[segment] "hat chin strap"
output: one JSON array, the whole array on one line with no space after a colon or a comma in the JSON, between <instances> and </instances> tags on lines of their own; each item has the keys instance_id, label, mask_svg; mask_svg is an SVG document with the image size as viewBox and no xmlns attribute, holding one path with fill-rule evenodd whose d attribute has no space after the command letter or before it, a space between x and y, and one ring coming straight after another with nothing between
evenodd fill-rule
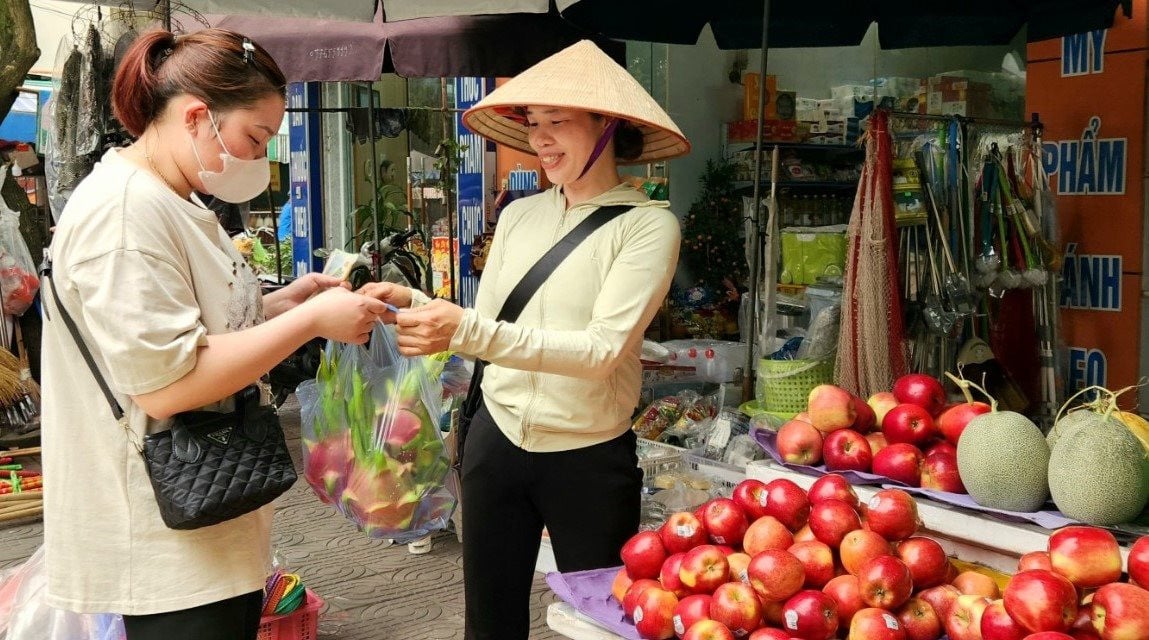
<instances>
[{"instance_id":1,"label":"hat chin strap","mask_svg":"<svg viewBox=\"0 0 1149 640\"><path fill-rule=\"evenodd\" d=\"M611 122L609 123L597 142L582 171L576 180L580 179L585 176L602 153L609 142L612 138L620 122L619 118L612 118Z\"/></svg>"}]
</instances>

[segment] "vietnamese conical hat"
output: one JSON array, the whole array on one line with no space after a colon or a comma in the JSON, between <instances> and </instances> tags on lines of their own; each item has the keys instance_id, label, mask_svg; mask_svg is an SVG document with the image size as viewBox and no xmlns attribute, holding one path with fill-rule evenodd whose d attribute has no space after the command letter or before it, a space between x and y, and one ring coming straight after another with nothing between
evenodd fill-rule
<instances>
[{"instance_id":1,"label":"vietnamese conical hat","mask_svg":"<svg viewBox=\"0 0 1149 640\"><path fill-rule=\"evenodd\" d=\"M690 144L671 118L629 73L589 40L583 40L539 62L496 89L464 113L463 121L468 129L491 140L528 153L534 153L528 142L528 126L514 110L528 105L573 108L624 119L638 127L644 138L642 155L630 160L619 160L619 164L640 164L682 156L690 152Z\"/></svg>"}]
</instances>

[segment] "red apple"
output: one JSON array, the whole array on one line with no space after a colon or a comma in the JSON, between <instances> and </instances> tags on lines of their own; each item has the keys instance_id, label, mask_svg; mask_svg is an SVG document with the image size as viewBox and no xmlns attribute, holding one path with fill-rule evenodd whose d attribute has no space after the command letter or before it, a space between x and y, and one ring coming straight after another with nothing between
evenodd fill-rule
<instances>
[{"instance_id":1,"label":"red apple","mask_svg":"<svg viewBox=\"0 0 1149 640\"><path fill-rule=\"evenodd\" d=\"M1014 621L1007 612L1004 605L1004 601L999 599L992 602L985 608L981 621L981 632L982 640L1024 640L1028 632Z\"/></svg>"},{"instance_id":2,"label":"red apple","mask_svg":"<svg viewBox=\"0 0 1149 640\"><path fill-rule=\"evenodd\" d=\"M921 475L921 466L924 459L920 450L914 445L907 443L890 444L874 455L872 465L872 473L887 477L912 487L920 487Z\"/></svg>"},{"instance_id":3,"label":"red apple","mask_svg":"<svg viewBox=\"0 0 1149 640\"><path fill-rule=\"evenodd\" d=\"M899 558L887 555L872 559L863 565L858 574L859 586L862 599L869 606L893 610L899 607L909 599L913 589L912 577L908 568Z\"/></svg>"},{"instance_id":4,"label":"red apple","mask_svg":"<svg viewBox=\"0 0 1149 640\"><path fill-rule=\"evenodd\" d=\"M959 473L956 454L944 452L926 455L921 467L920 487L928 489L953 493L967 493Z\"/></svg>"},{"instance_id":5,"label":"red apple","mask_svg":"<svg viewBox=\"0 0 1149 640\"><path fill-rule=\"evenodd\" d=\"M908 538L916 532L920 525L916 502L907 492L897 489L885 489L874 494L866 505L865 518L865 526L892 542Z\"/></svg>"},{"instance_id":6,"label":"red apple","mask_svg":"<svg viewBox=\"0 0 1149 640\"><path fill-rule=\"evenodd\" d=\"M933 539L922 537L911 537L897 544L897 555L906 565L909 569L916 589L924 589L939 585L945 582L950 566L949 560L942 546Z\"/></svg>"},{"instance_id":7,"label":"red apple","mask_svg":"<svg viewBox=\"0 0 1149 640\"><path fill-rule=\"evenodd\" d=\"M1065 578L1053 572L1041 570L1031 570L1018 573L1011 578L1004 592L1004 604L1011 617L1021 626L1030 632L1049 631L1066 631L1074 621L1078 612L1077 592L1071 583Z\"/></svg>"},{"instance_id":8,"label":"red apple","mask_svg":"<svg viewBox=\"0 0 1149 640\"><path fill-rule=\"evenodd\" d=\"M1149 536L1142 536L1131 546L1128 557L1128 571L1131 583L1149 589Z\"/></svg>"},{"instance_id":9,"label":"red apple","mask_svg":"<svg viewBox=\"0 0 1149 640\"><path fill-rule=\"evenodd\" d=\"M821 432L826 433L850 427L854 423L856 416L856 411L851 394L843 389L829 384L818 385L811 390L808 397L807 410L812 425Z\"/></svg>"},{"instance_id":10,"label":"red apple","mask_svg":"<svg viewBox=\"0 0 1149 640\"><path fill-rule=\"evenodd\" d=\"M822 591L833 598L837 604L840 626L848 627L854 615L866 606L861 597L858 579L852 575L841 575L832 579L823 587Z\"/></svg>"},{"instance_id":11,"label":"red apple","mask_svg":"<svg viewBox=\"0 0 1149 640\"><path fill-rule=\"evenodd\" d=\"M851 428L860 433L865 434L874 429L877 424L877 419L874 409L864 400L856 396L852 398L855 410L855 419Z\"/></svg>"},{"instance_id":12,"label":"red apple","mask_svg":"<svg viewBox=\"0 0 1149 640\"><path fill-rule=\"evenodd\" d=\"M695 594L681 599L676 607L672 620L675 632L680 638L684 636L687 630L691 628L696 622L710 618L711 595Z\"/></svg>"},{"instance_id":13,"label":"red apple","mask_svg":"<svg viewBox=\"0 0 1149 640\"><path fill-rule=\"evenodd\" d=\"M886 413L899 403L893 393L889 392L879 392L872 395L868 398L867 403L875 413L875 425L881 429Z\"/></svg>"},{"instance_id":14,"label":"red apple","mask_svg":"<svg viewBox=\"0 0 1149 640\"><path fill-rule=\"evenodd\" d=\"M617 572L612 582L611 592L613 597L621 604L627 591L633 582L627 573L625 567L621 567Z\"/></svg>"},{"instance_id":15,"label":"red apple","mask_svg":"<svg viewBox=\"0 0 1149 640\"><path fill-rule=\"evenodd\" d=\"M715 545L701 545L687 552L680 569L680 578L683 584L694 593L711 593L720 585L729 580L729 565L725 555Z\"/></svg>"},{"instance_id":16,"label":"red apple","mask_svg":"<svg viewBox=\"0 0 1149 640\"><path fill-rule=\"evenodd\" d=\"M1080 607L1078 616L1074 623L1069 630L1069 635L1075 640L1101 640L1101 637L1093 626L1092 617L1092 604Z\"/></svg>"},{"instance_id":17,"label":"red apple","mask_svg":"<svg viewBox=\"0 0 1149 640\"><path fill-rule=\"evenodd\" d=\"M779 428L776 438L775 445L784 462L792 464L805 465L818 465L821 461L823 442L823 434L809 423L795 419L787 422Z\"/></svg>"},{"instance_id":18,"label":"red apple","mask_svg":"<svg viewBox=\"0 0 1149 640\"><path fill-rule=\"evenodd\" d=\"M835 570L833 554L829 546L819 541L797 542L787 550L803 563L805 578L804 586L810 589L822 589L835 575Z\"/></svg>"},{"instance_id":19,"label":"red apple","mask_svg":"<svg viewBox=\"0 0 1149 640\"><path fill-rule=\"evenodd\" d=\"M856 529L846 534L839 546L839 555L844 569L850 574L856 576L864 564L874 558L886 555L890 555L893 551L889 542L876 532L864 529Z\"/></svg>"},{"instance_id":20,"label":"red apple","mask_svg":"<svg viewBox=\"0 0 1149 640\"><path fill-rule=\"evenodd\" d=\"M941 618L929 603L919 598L912 598L896 611L896 615L906 633L907 640L937 640L943 634L943 626Z\"/></svg>"},{"instance_id":21,"label":"red apple","mask_svg":"<svg viewBox=\"0 0 1149 640\"><path fill-rule=\"evenodd\" d=\"M736 502L728 498L718 498L710 501L704 513L703 523L712 542L719 545L733 544L742 541L748 527L746 516Z\"/></svg>"},{"instance_id":22,"label":"red apple","mask_svg":"<svg viewBox=\"0 0 1149 640\"><path fill-rule=\"evenodd\" d=\"M699 621L687 629L686 633L679 635L684 640L735 640L736 636L727 626L717 621L709 619Z\"/></svg>"},{"instance_id":23,"label":"red apple","mask_svg":"<svg viewBox=\"0 0 1149 640\"><path fill-rule=\"evenodd\" d=\"M981 596L973 595L962 595L955 600L943 622L944 627L949 640L982 640L981 633L981 621L984 611L990 603L989 599Z\"/></svg>"},{"instance_id":24,"label":"red apple","mask_svg":"<svg viewBox=\"0 0 1149 640\"><path fill-rule=\"evenodd\" d=\"M883 433L879 432L870 432L866 437L871 446L872 454L875 456L889 445L888 441Z\"/></svg>"},{"instance_id":25,"label":"red apple","mask_svg":"<svg viewBox=\"0 0 1149 640\"><path fill-rule=\"evenodd\" d=\"M660 570L658 578L662 588L673 593L680 599L690 595L691 590L682 583L680 576L681 567L686 554L684 553L675 553L668 557L664 562Z\"/></svg>"},{"instance_id":26,"label":"red apple","mask_svg":"<svg viewBox=\"0 0 1149 640\"><path fill-rule=\"evenodd\" d=\"M922 445L937 435L937 430L931 415L926 409L914 404L899 404L888 412L883 422L882 430L890 444L907 443L917 446Z\"/></svg>"},{"instance_id":27,"label":"red apple","mask_svg":"<svg viewBox=\"0 0 1149 640\"><path fill-rule=\"evenodd\" d=\"M1054 532L1049 538L1048 549L1051 564L1054 571L1065 577L1075 586L1081 589L1097 588L1120 579L1123 561L1119 545L1113 534L1106 530L1095 527L1078 525L1065 527Z\"/></svg>"},{"instance_id":28,"label":"red apple","mask_svg":"<svg viewBox=\"0 0 1149 640\"><path fill-rule=\"evenodd\" d=\"M823 459L826 466L830 471L849 470L870 472L873 457L869 442L864 435L856 431L847 429L833 432L825 437L823 445Z\"/></svg>"},{"instance_id":29,"label":"red apple","mask_svg":"<svg viewBox=\"0 0 1149 640\"><path fill-rule=\"evenodd\" d=\"M794 533L793 542L813 541L817 539L813 534L808 523Z\"/></svg>"},{"instance_id":30,"label":"red apple","mask_svg":"<svg viewBox=\"0 0 1149 640\"><path fill-rule=\"evenodd\" d=\"M746 640L791 640L791 635L778 628L771 628L767 627L754 631Z\"/></svg>"},{"instance_id":31,"label":"red apple","mask_svg":"<svg viewBox=\"0 0 1149 640\"><path fill-rule=\"evenodd\" d=\"M675 636L673 617L678 600L672 593L657 587L650 587L642 592L632 613L636 630L644 640L668 640Z\"/></svg>"},{"instance_id":32,"label":"red apple","mask_svg":"<svg viewBox=\"0 0 1149 640\"><path fill-rule=\"evenodd\" d=\"M943 387L939 380L931 376L923 374L907 374L895 381L892 391L899 403L915 404L925 409L931 416L938 415L946 403L946 395Z\"/></svg>"},{"instance_id":33,"label":"red apple","mask_svg":"<svg viewBox=\"0 0 1149 640\"><path fill-rule=\"evenodd\" d=\"M1019 559L1017 571L1022 571L1040 569L1052 571L1053 569L1049 554L1047 551L1034 551L1022 555Z\"/></svg>"},{"instance_id":34,"label":"red apple","mask_svg":"<svg viewBox=\"0 0 1149 640\"><path fill-rule=\"evenodd\" d=\"M727 544L714 544L722 553L728 557L736 552L733 547Z\"/></svg>"},{"instance_id":35,"label":"red apple","mask_svg":"<svg viewBox=\"0 0 1149 640\"><path fill-rule=\"evenodd\" d=\"M949 584L945 584L925 589L918 593L916 597L929 603L934 610L943 621L947 616L952 605L962 593L955 587Z\"/></svg>"},{"instance_id":36,"label":"red apple","mask_svg":"<svg viewBox=\"0 0 1149 640\"><path fill-rule=\"evenodd\" d=\"M956 445L963 430L973 418L991 411L991 407L987 404L982 402L965 402L945 409L937 418L936 425L942 436L949 442Z\"/></svg>"},{"instance_id":37,"label":"red apple","mask_svg":"<svg viewBox=\"0 0 1149 640\"><path fill-rule=\"evenodd\" d=\"M1093 625L1104 640L1144 640L1149 637L1149 591L1135 585L1123 583L1111 583L1100 588L1094 595L1092 613Z\"/></svg>"},{"instance_id":38,"label":"red apple","mask_svg":"<svg viewBox=\"0 0 1149 640\"><path fill-rule=\"evenodd\" d=\"M1073 636L1064 633L1052 631L1033 633L1025 637L1025 640L1075 640Z\"/></svg>"},{"instance_id":39,"label":"red apple","mask_svg":"<svg viewBox=\"0 0 1149 640\"><path fill-rule=\"evenodd\" d=\"M938 453L942 453L956 457L957 453L957 446L947 441L942 440L934 443L924 450L924 456L927 457Z\"/></svg>"},{"instance_id":40,"label":"red apple","mask_svg":"<svg viewBox=\"0 0 1149 640\"><path fill-rule=\"evenodd\" d=\"M746 479L736 485L732 494L732 498L739 505L749 521L751 522L768 513L766 509L768 502L765 482L755 479Z\"/></svg>"},{"instance_id":41,"label":"red apple","mask_svg":"<svg viewBox=\"0 0 1149 640\"><path fill-rule=\"evenodd\" d=\"M708 540L708 534L702 522L693 514L689 512L679 512L671 515L657 532L667 553L684 553L700 545L706 544Z\"/></svg>"},{"instance_id":42,"label":"red apple","mask_svg":"<svg viewBox=\"0 0 1149 640\"><path fill-rule=\"evenodd\" d=\"M793 533L773 516L763 516L749 526L743 539L743 550L751 557L767 549L788 549L793 543Z\"/></svg>"},{"instance_id":43,"label":"red apple","mask_svg":"<svg viewBox=\"0 0 1149 640\"><path fill-rule=\"evenodd\" d=\"M857 612L850 623L849 629L848 640L906 640L907 636L898 618L888 611L880 608L866 608Z\"/></svg>"},{"instance_id":44,"label":"red apple","mask_svg":"<svg viewBox=\"0 0 1149 640\"><path fill-rule=\"evenodd\" d=\"M656 578L667 556L667 552L658 534L652 531L641 531L629 539L621 548L620 555L627 572L632 579L651 578Z\"/></svg>"},{"instance_id":45,"label":"red apple","mask_svg":"<svg viewBox=\"0 0 1149 640\"><path fill-rule=\"evenodd\" d=\"M697 507L692 513L699 522L704 522L704 517L706 509L709 507L711 501L707 501Z\"/></svg>"},{"instance_id":46,"label":"red apple","mask_svg":"<svg viewBox=\"0 0 1149 640\"><path fill-rule=\"evenodd\" d=\"M828 640L834 636L839 626L839 622L835 601L829 596L817 590L804 590L788 599L783 607L784 628L793 636L806 640Z\"/></svg>"},{"instance_id":47,"label":"red apple","mask_svg":"<svg viewBox=\"0 0 1149 640\"><path fill-rule=\"evenodd\" d=\"M817 539L833 548L838 547L848 532L861 528L861 522L854 508L841 500L824 500L813 506L811 510L809 522L811 530Z\"/></svg>"},{"instance_id":48,"label":"red apple","mask_svg":"<svg viewBox=\"0 0 1149 640\"><path fill-rule=\"evenodd\" d=\"M963 595L980 595L988 598L992 600L1000 598L1001 594L998 586L994 579L982 573L971 570L960 572L950 583L957 588Z\"/></svg>"},{"instance_id":49,"label":"red apple","mask_svg":"<svg viewBox=\"0 0 1149 640\"><path fill-rule=\"evenodd\" d=\"M650 579L640 579L633 582L627 589L621 602L624 611L628 616L632 615L634 610L638 603L638 599L647 588L662 588L658 581Z\"/></svg>"},{"instance_id":50,"label":"red apple","mask_svg":"<svg viewBox=\"0 0 1149 640\"><path fill-rule=\"evenodd\" d=\"M820 477L811 485L808 491L808 499L811 505L826 499L837 499L848 503L853 507L857 507L859 502L857 494L843 475L831 473Z\"/></svg>"},{"instance_id":51,"label":"red apple","mask_svg":"<svg viewBox=\"0 0 1149 640\"><path fill-rule=\"evenodd\" d=\"M786 602L768 601L762 601L764 612L764 621L767 626L782 627L784 623L783 618L783 606Z\"/></svg>"},{"instance_id":52,"label":"red apple","mask_svg":"<svg viewBox=\"0 0 1149 640\"><path fill-rule=\"evenodd\" d=\"M766 515L772 516L792 531L796 531L806 524L810 511L810 502L806 491L791 480L780 478L767 483L766 487L767 495Z\"/></svg>"},{"instance_id":53,"label":"red apple","mask_svg":"<svg viewBox=\"0 0 1149 640\"><path fill-rule=\"evenodd\" d=\"M787 550L768 549L753 556L747 569L750 584L756 594L764 600L775 601L784 601L802 589L805 581L805 569L803 563Z\"/></svg>"},{"instance_id":54,"label":"red apple","mask_svg":"<svg viewBox=\"0 0 1149 640\"><path fill-rule=\"evenodd\" d=\"M745 583L749 583L748 568L752 558L746 553L739 552L727 555L727 560L729 567L731 580L737 580Z\"/></svg>"},{"instance_id":55,"label":"red apple","mask_svg":"<svg viewBox=\"0 0 1149 640\"><path fill-rule=\"evenodd\" d=\"M735 636L742 637L762 626L763 611L762 606L753 588L749 585L739 582L731 582L719 586L714 592L711 604L710 618L722 623L732 631Z\"/></svg>"}]
</instances>

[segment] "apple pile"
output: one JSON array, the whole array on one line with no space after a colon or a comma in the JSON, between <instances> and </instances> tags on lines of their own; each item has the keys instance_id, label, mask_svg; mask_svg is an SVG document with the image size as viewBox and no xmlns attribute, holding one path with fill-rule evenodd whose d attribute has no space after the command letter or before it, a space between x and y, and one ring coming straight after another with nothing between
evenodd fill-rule
<instances>
[{"instance_id":1,"label":"apple pile","mask_svg":"<svg viewBox=\"0 0 1149 640\"><path fill-rule=\"evenodd\" d=\"M858 471L887 477L909 486L956 493L966 493L958 471L956 446L962 431L974 417L990 411L990 405L967 398L965 402L947 405L944 388L936 378L922 374L907 374L896 381L891 392L878 392L865 401L834 385L820 385L810 392L807 410L786 423L778 431L775 445L784 462L808 466L824 463L828 471Z\"/></svg>"},{"instance_id":2,"label":"apple pile","mask_svg":"<svg viewBox=\"0 0 1149 640\"><path fill-rule=\"evenodd\" d=\"M750 478L737 485L731 498L715 498L692 512L673 513L656 531L641 531L625 543L620 554L624 565L615 576L611 592L644 639L729 640L736 638L797 640L937 640L946 628L948 608L935 609L958 600L963 593L996 595L996 586L989 577L974 573L958 575L955 586L949 586L956 571L938 542L915 535L920 525L916 502L905 490L881 490L863 505L844 476L830 473L816 480L808 492L786 478L765 483Z\"/></svg>"}]
</instances>

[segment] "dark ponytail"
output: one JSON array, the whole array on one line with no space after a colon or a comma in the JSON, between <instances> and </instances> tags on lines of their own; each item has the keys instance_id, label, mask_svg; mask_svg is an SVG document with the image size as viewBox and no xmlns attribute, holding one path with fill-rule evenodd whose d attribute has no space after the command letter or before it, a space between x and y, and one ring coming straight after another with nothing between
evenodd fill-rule
<instances>
[{"instance_id":1,"label":"dark ponytail","mask_svg":"<svg viewBox=\"0 0 1149 640\"><path fill-rule=\"evenodd\" d=\"M277 64L263 48L234 32L218 29L206 29L188 35L176 36L164 30L149 31L138 37L125 54L115 74L112 89L112 112L129 133L138 137L163 112L171 98L184 93L197 97L215 111L222 112L251 105L267 95L284 93L286 80ZM245 42L251 44L253 51L245 50Z\"/></svg>"},{"instance_id":2,"label":"dark ponytail","mask_svg":"<svg viewBox=\"0 0 1149 640\"><path fill-rule=\"evenodd\" d=\"M622 120L617 128L613 137L614 143L614 155L618 160L627 161L633 161L642 155L644 144L644 136L642 132L637 126L626 120Z\"/></svg>"}]
</instances>

